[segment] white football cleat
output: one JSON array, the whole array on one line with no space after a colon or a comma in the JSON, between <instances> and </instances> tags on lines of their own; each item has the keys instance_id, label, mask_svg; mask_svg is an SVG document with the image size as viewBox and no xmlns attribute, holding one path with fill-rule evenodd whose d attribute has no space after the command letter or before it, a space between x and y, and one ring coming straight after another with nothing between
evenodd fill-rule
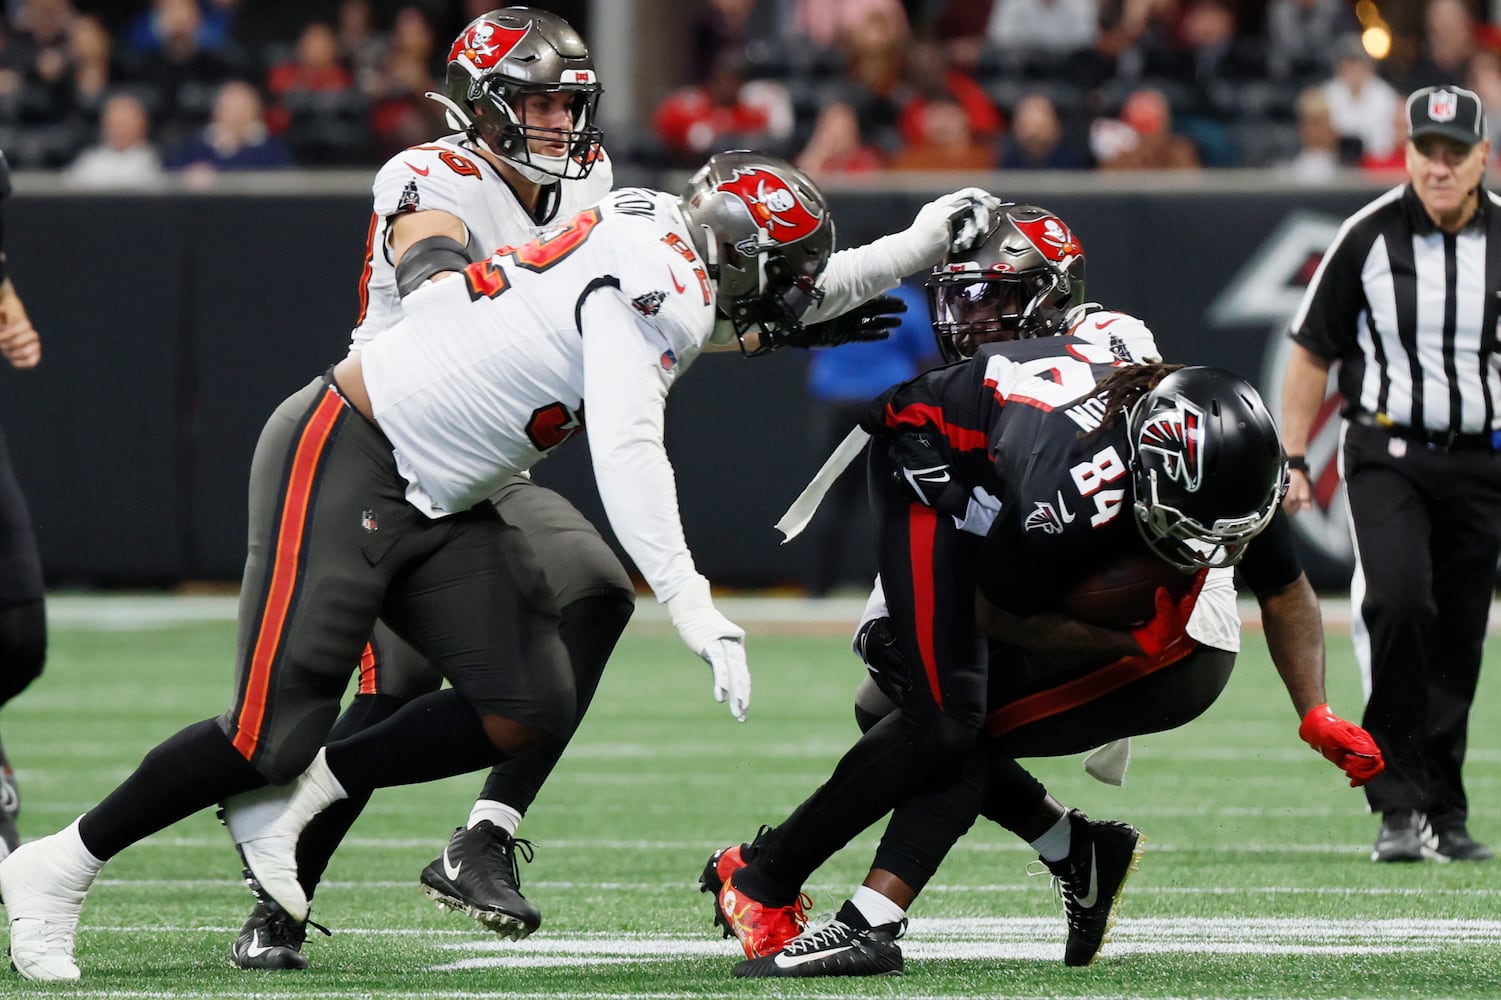
<instances>
[{"instance_id":1,"label":"white football cleat","mask_svg":"<svg viewBox=\"0 0 1501 1000\"><path fill-rule=\"evenodd\" d=\"M9 917L11 963L23 978L36 981L64 981L80 979L80 971L73 956L77 925L84 899L102 864L89 854L78 837L76 821L64 831L21 846L0 863L0 893Z\"/></svg>"},{"instance_id":2,"label":"white football cleat","mask_svg":"<svg viewBox=\"0 0 1501 1000\"><path fill-rule=\"evenodd\" d=\"M320 749L313 762L294 784L292 793L280 815L254 837L236 844L245 866L245 879L254 894L264 902L273 902L297 923L305 922L309 914L309 901L297 877L296 848L302 831L317 814L334 802L348 796L327 766L324 749Z\"/></svg>"}]
</instances>

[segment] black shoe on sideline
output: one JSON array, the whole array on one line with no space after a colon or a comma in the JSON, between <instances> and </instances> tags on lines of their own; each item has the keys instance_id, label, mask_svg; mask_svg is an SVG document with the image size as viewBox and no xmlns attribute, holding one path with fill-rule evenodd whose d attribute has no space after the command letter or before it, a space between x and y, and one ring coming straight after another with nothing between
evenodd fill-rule
<instances>
[{"instance_id":1,"label":"black shoe on sideline","mask_svg":"<svg viewBox=\"0 0 1501 1000\"><path fill-rule=\"evenodd\" d=\"M1433 833L1436 839L1435 849L1438 854L1451 861L1486 861L1492 858L1492 852L1484 845L1474 840L1468 830L1464 819L1450 820L1438 817L1430 817Z\"/></svg>"},{"instance_id":2,"label":"black shoe on sideline","mask_svg":"<svg viewBox=\"0 0 1501 1000\"><path fill-rule=\"evenodd\" d=\"M1384 813L1371 858L1374 862L1414 862L1423 860L1429 853L1425 851L1424 839L1428 834L1427 818L1422 812L1414 810L1392 810Z\"/></svg>"},{"instance_id":3,"label":"black shoe on sideline","mask_svg":"<svg viewBox=\"0 0 1501 1000\"><path fill-rule=\"evenodd\" d=\"M540 910L520 893L517 853L530 863L533 848L529 841L516 839L486 819L473 827L456 829L443 853L423 870L420 877L422 891L442 907L465 913L491 931L505 938L520 940L537 930L542 920Z\"/></svg>"}]
</instances>

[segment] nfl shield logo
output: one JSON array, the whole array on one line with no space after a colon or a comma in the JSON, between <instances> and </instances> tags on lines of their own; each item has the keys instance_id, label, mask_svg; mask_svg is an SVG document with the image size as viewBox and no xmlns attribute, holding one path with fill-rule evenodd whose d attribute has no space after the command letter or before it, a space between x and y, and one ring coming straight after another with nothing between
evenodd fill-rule
<instances>
[{"instance_id":1,"label":"nfl shield logo","mask_svg":"<svg viewBox=\"0 0 1501 1000\"><path fill-rule=\"evenodd\" d=\"M1453 120L1457 113L1457 95L1446 91L1437 91L1429 95L1428 102L1428 115L1434 122L1445 122Z\"/></svg>"}]
</instances>

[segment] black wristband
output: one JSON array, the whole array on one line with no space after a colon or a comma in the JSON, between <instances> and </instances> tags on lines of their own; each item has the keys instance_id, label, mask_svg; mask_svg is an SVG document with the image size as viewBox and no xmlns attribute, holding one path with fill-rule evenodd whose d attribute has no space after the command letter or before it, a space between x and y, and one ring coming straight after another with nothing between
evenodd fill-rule
<instances>
[{"instance_id":1,"label":"black wristband","mask_svg":"<svg viewBox=\"0 0 1501 1000\"><path fill-rule=\"evenodd\" d=\"M1301 472L1306 475L1309 471L1306 455L1290 455L1286 456L1287 464L1290 470Z\"/></svg>"}]
</instances>

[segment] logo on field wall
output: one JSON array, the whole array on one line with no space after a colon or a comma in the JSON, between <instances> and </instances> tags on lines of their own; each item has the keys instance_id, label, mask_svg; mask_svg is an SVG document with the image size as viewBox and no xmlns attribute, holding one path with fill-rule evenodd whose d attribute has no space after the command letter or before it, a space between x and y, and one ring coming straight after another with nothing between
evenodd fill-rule
<instances>
[{"instance_id":1,"label":"logo on field wall","mask_svg":"<svg viewBox=\"0 0 1501 1000\"><path fill-rule=\"evenodd\" d=\"M1259 388L1280 419L1281 382L1292 344L1286 332L1325 251L1333 241L1343 220L1324 213L1297 211L1289 214L1272 234L1256 249L1208 308L1208 322L1215 329L1264 326L1267 340ZM1340 433L1339 402L1332 379L1311 430L1307 455L1315 508L1290 519L1295 531L1325 557L1344 566L1353 566L1354 554L1347 520L1343 486L1337 467Z\"/></svg>"}]
</instances>

